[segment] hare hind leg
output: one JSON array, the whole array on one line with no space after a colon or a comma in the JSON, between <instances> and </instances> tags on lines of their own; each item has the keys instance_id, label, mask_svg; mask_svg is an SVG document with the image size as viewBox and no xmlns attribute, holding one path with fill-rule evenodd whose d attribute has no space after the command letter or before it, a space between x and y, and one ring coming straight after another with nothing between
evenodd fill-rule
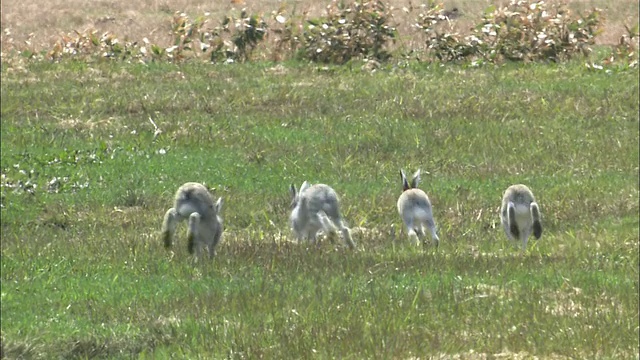
<instances>
[{"instance_id":1,"label":"hare hind leg","mask_svg":"<svg viewBox=\"0 0 640 360\"><path fill-rule=\"evenodd\" d=\"M532 216L532 220L533 234L536 239L540 239L543 230L542 227L540 220L540 213L538 205L535 201L530 206Z\"/></svg>"},{"instance_id":2,"label":"hare hind leg","mask_svg":"<svg viewBox=\"0 0 640 360\"><path fill-rule=\"evenodd\" d=\"M420 240L418 235L414 227L413 228L413 224L407 224L408 237L410 241L411 242L415 245L420 245Z\"/></svg>"},{"instance_id":3,"label":"hare hind leg","mask_svg":"<svg viewBox=\"0 0 640 360\"><path fill-rule=\"evenodd\" d=\"M433 219L428 219L426 222L426 226L429 230L431 234L432 241L433 241L436 247L438 247L440 242L439 238L437 234L436 227L434 222Z\"/></svg>"},{"instance_id":4,"label":"hare hind leg","mask_svg":"<svg viewBox=\"0 0 640 360\"><path fill-rule=\"evenodd\" d=\"M184 219L180 216L174 208L170 208L165 214L163 221L162 229L161 234L162 240L165 248L170 248L173 242L178 222Z\"/></svg>"},{"instance_id":5,"label":"hare hind leg","mask_svg":"<svg viewBox=\"0 0 640 360\"><path fill-rule=\"evenodd\" d=\"M351 249L355 249L356 245L351 235L350 230L341 220L338 225L342 234L342 236L347 246Z\"/></svg>"},{"instance_id":6,"label":"hare hind leg","mask_svg":"<svg viewBox=\"0 0 640 360\"><path fill-rule=\"evenodd\" d=\"M332 217L331 216L331 220L335 226L332 225L333 229L336 229L336 227L339 229L342 235L343 239L347 246L351 249L355 249L356 245L351 235L350 230L345 224L341 216L337 215Z\"/></svg>"},{"instance_id":7,"label":"hare hind leg","mask_svg":"<svg viewBox=\"0 0 640 360\"><path fill-rule=\"evenodd\" d=\"M187 238L188 242L188 252L193 255L195 251L198 257L200 257L202 250L202 245L200 239L200 225L201 217L199 213L193 212L189 217L189 225Z\"/></svg>"},{"instance_id":8,"label":"hare hind leg","mask_svg":"<svg viewBox=\"0 0 640 360\"><path fill-rule=\"evenodd\" d=\"M407 231L407 235L411 243L415 245L419 245L420 241L417 233L416 228L414 225L414 221L413 217L404 216L403 218L403 222Z\"/></svg>"}]
</instances>

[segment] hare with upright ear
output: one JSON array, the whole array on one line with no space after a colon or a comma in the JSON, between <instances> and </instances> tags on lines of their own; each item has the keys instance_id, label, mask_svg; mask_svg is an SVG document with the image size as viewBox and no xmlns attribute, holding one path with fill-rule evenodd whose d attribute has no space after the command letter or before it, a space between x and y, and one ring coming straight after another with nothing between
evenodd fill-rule
<instances>
[{"instance_id":1,"label":"hare with upright ear","mask_svg":"<svg viewBox=\"0 0 640 360\"><path fill-rule=\"evenodd\" d=\"M509 186L503 195L500 215L502 224L507 237L511 240L520 240L522 244L522 251L526 250L528 239L532 233L536 239L540 239L542 232L541 217L539 207L531 190L527 186L520 184Z\"/></svg>"},{"instance_id":2,"label":"hare with upright ear","mask_svg":"<svg viewBox=\"0 0 640 360\"><path fill-rule=\"evenodd\" d=\"M179 187L175 195L174 206L167 211L164 218L162 229L162 236L165 248L170 248L172 245L177 225L180 221L188 219L188 250L190 254L196 253L197 257L200 258L204 247L208 248L209 256L212 258L215 254L215 249L219 242L222 236L223 228L222 219L220 215L222 204L222 197L215 202L209 191L203 184L189 182Z\"/></svg>"},{"instance_id":3,"label":"hare with upright ear","mask_svg":"<svg viewBox=\"0 0 640 360\"><path fill-rule=\"evenodd\" d=\"M290 187L290 192L292 199L291 205L293 209L290 216L290 224L295 237L300 241L305 240L316 242L317 234L321 230L333 240L336 234L336 226L341 232L344 240L349 248L354 249L356 244L353 241L349 230L343 220L339 208L339 199L335 191L330 186L323 184L310 185L306 180L298 191L292 183Z\"/></svg>"},{"instance_id":4,"label":"hare with upright ear","mask_svg":"<svg viewBox=\"0 0 640 360\"><path fill-rule=\"evenodd\" d=\"M426 193L422 190L417 188L420 178L420 169L414 173L410 183L403 170L400 170L401 177L403 185L403 192L399 197L397 203L398 211L407 229L409 238L417 245L421 244L418 236L423 237L425 234L424 229L425 225L430 231L432 239L437 247L439 244L439 238L436 232L436 226L433 218L432 205Z\"/></svg>"}]
</instances>

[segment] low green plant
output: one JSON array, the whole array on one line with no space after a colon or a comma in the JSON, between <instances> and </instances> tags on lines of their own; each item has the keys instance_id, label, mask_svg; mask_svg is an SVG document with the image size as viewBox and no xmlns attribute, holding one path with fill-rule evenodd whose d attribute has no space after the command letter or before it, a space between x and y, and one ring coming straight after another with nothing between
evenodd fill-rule
<instances>
[{"instance_id":1,"label":"low green plant","mask_svg":"<svg viewBox=\"0 0 640 360\"><path fill-rule=\"evenodd\" d=\"M267 29L266 23L259 15L250 14L243 8L238 17L224 16L220 24L212 28L206 26L209 20L204 17L199 17L192 21L185 13L176 13L172 22L172 31L174 39L174 46L166 50L168 57L177 61L183 60L185 50L190 51L197 57L204 55L212 62L226 61L230 60L243 62L249 60L256 46L264 39Z\"/></svg>"},{"instance_id":2,"label":"low green plant","mask_svg":"<svg viewBox=\"0 0 640 360\"><path fill-rule=\"evenodd\" d=\"M423 7L421 12L416 16L418 16L415 26L426 39L426 44L429 55L434 56L439 62L447 62L460 60L468 57L475 52L473 46L460 40L459 34L450 31L451 26L447 12L441 3L430 2L427 6Z\"/></svg>"},{"instance_id":3,"label":"low green plant","mask_svg":"<svg viewBox=\"0 0 640 360\"><path fill-rule=\"evenodd\" d=\"M242 62L250 60L252 54L258 44L264 40L267 30L267 25L263 18L254 14L249 14L244 8L241 12L239 17L235 19L234 31L232 34L232 40L235 47L234 58L237 60Z\"/></svg>"},{"instance_id":4,"label":"low green plant","mask_svg":"<svg viewBox=\"0 0 640 360\"><path fill-rule=\"evenodd\" d=\"M273 60L278 61L294 57L301 45L302 41L302 25L305 21L304 16L297 16L294 10L290 15L283 2L278 10L272 13L272 20L273 24L270 28L270 36L273 36L274 47L271 52Z\"/></svg>"},{"instance_id":5,"label":"low green plant","mask_svg":"<svg viewBox=\"0 0 640 360\"><path fill-rule=\"evenodd\" d=\"M144 50L141 51L136 42L126 41L120 40L117 35L110 32L105 32L99 35L97 30L93 29L88 29L82 32L75 31L73 34L68 34L62 35L60 39L55 42L51 50L47 52L46 57L53 60L59 60L65 57L71 57L88 59L97 57L106 59L127 60L144 56Z\"/></svg>"},{"instance_id":6,"label":"low green plant","mask_svg":"<svg viewBox=\"0 0 640 360\"><path fill-rule=\"evenodd\" d=\"M171 35L173 39L173 45L169 48L158 51L159 48L153 48L153 53L157 56L164 56L173 61L179 62L184 60L190 54L198 56L201 52L205 52L209 49L203 41L207 34L203 32L203 28L208 20L204 17L198 17L193 21L187 14L180 12L176 12L173 17L171 23ZM196 40L200 40L199 44Z\"/></svg>"},{"instance_id":7,"label":"low green plant","mask_svg":"<svg viewBox=\"0 0 640 360\"><path fill-rule=\"evenodd\" d=\"M348 2L334 0L327 6L324 16L309 18L305 11L300 15L283 4L266 19L245 9L227 14L216 25L207 13L193 19L183 12L175 12L170 23L171 47L150 43L145 37L141 42L124 40L109 32L100 35L93 29L62 36L47 53L46 58L58 60L67 57L90 59L100 58L144 62L156 61L181 62L198 59L214 63L251 61L257 57L280 61L294 58L329 64L344 64L353 59L371 60L375 63L386 61L397 55L416 54L424 61L485 63L524 62L565 62L577 56L588 57L603 26L604 12L596 7L585 13L573 14L565 4L540 1L514 0L504 6L491 6L485 10L481 21L464 33L455 30L455 19L459 17L457 9L446 11L442 3L432 2L421 7L404 8L407 13L419 11L414 27L424 38L424 48L406 49L395 45L400 36L394 22L394 7L382 1ZM603 65L624 64L633 67L637 65L637 25L627 30L605 60ZM28 45L21 50L9 41L7 47L14 50L18 49L24 58L31 59L43 58Z\"/></svg>"},{"instance_id":8,"label":"low green plant","mask_svg":"<svg viewBox=\"0 0 640 360\"><path fill-rule=\"evenodd\" d=\"M327 7L327 16L314 19L308 19L303 32L302 57L316 62L342 64L354 58L364 58L385 61L391 56L387 49L388 45L395 40L397 32L395 27L389 24L392 14L388 7L384 2L377 0L365 2L355 2L348 4L337 0L333 0Z\"/></svg>"},{"instance_id":9,"label":"low green plant","mask_svg":"<svg viewBox=\"0 0 640 360\"><path fill-rule=\"evenodd\" d=\"M619 40L612 50L610 55L606 58L604 63L605 65L620 64L620 63L630 67L638 67L638 49L639 29L639 25L637 24L632 27L625 25L626 34L622 35Z\"/></svg>"},{"instance_id":10,"label":"low green plant","mask_svg":"<svg viewBox=\"0 0 640 360\"><path fill-rule=\"evenodd\" d=\"M60 39L55 42L52 48L46 55L47 59L60 60L67 57L81 58L87 60L98 58L145 62L156 61L183 62L190 59L206 59L212 62L222 62L231 60L242 62L249 60L256 47L265 37L267 26L265 21L257 15L251 15L246 10L242 10L238 17L224 16L219 25L210 27L210 19L206 16L200 16L193 19L183 12L176 12L173 16L170 24L171 46L165 48L157 44L152 44L145 37L141 43L121 40L114 33L106 32L101 35L94 29L62 35Z\"/></svg>"},{"instance_id":11,"label":"low green plant","mask_svg":"<svg viewBox=\"0 0 640 360\"><path fill-rule=\"evenodd\" d=\"M553 3L549 6L543 1L534 1L512 0L508 6L487 11L482 22L478 27L484 46L479 47L485 58L497 61L504 59L515 61L561 61L569 59L578 54L584 55L589 53L597 35L601 32L602 22L601 10L595 8L583 15L573 16L564 3Z\"/></svg>"},{"instance_id":12,"label":"low green plant","mask_svg":"<svg viewBox=\"0 0 640 360\"><path fill-rule=\"evenodd\" d=\"M553 3L549 5L543 1L512 0L507 6L501 7L492 6L487 8L480 23L476 25L471 35L463 36L440 25L446 18L442 6L436 4L420 15L417 27L425 34L428 48L439 61L446 62L468 59L493 63L501 63L505 61L566 61L577 55L588 55L596 37L600 32L602 25L602 10L595 8L585 14L573 15L565 4Z\"/></svg>"}]
</instances>

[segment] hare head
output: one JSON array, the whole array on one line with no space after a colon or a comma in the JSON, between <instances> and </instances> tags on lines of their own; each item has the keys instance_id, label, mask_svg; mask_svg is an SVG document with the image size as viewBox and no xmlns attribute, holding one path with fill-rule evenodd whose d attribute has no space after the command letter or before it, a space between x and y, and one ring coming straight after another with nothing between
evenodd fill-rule
<instances>
[{"instance_id":1,"label":"hare head","mask_svg":"<svg viewBox=\"0 0 640 360\"><path fill-rule=\"evenodd\" d=\"M174 206L166 211L162 227L162 236L165 247L168 248L172 246L173 240L178 223L188 219L188 249L189 253L197 252L197 256L201 258L202 248L207 247L211 258L215 255L215 249L219 242L222 236L223 228L221 213L223 201L220 197L216 202L205 185L197 183L189 182L179 187L175 195L174 202Z\"/></svg>"}]
</instances>

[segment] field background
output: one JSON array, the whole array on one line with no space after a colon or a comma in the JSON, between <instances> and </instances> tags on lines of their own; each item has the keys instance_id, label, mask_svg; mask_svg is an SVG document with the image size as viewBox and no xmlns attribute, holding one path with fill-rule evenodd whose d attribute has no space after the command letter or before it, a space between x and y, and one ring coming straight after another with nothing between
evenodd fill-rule
<instances>
[{"instance_id":1,"label":"field background","mask_svg":"<svg viewBox=\"0 0 640 360\"><path fill-rule=\"evenodd\" d=\"M163 45L167 47L171 45L170 24L171 18L176 11L184 12L192 18L209 12L214 19L228 14L237 13L238 9L246 8L252 13L262 14L267 20L282 4L290 14L307 14L311 16L320 16L330 2L302 0L282 2L274 0L258 1L220 1L184 0L169 1L165 0L148 0L136 2L117 0L102 1L74 0L65 1L55 0L44 1L32 0L1 2L1 19L3 50L13 43L22 47L28 40L28 47L35 49L49 49L53 42L60 39L61 35L94 28L100 32L109 31L122 38L140 42L145 37L153 44ZM616 44L622 35L627 33L623 25L633 26L638 23L639 2L627 0L618 1L603 0L569 0L564 2L574 13L584 12L594 7L606 10L606 26L598 37L598 44ZM493 4L498 6L507 5L509 1L465 0L443 2L446 9L458 8L462 16L453 22L454 30L464 34L481 18L484 9ZM417 8L423 3L412 1L392 0L385 3L394 6L394 20L398 25L399 32L406 34L415 33L410 27L416 22L415 13L401 12L402 8ZM407 48L417 48L421 46L421 41L411 37L400 39ZM268 51L264 51L264 56L269 56Z\"/></svg>"},{"instance_id":2,"label":"field background","mask_svg":"<svg viewBox=\"0 0 640 360\"><path fill-rule=\"evenodd\" d=\"M92 27L137 40L147 36L152 42L169 44L168 25L174 11L224 13L243 6L267 13L277 9L279 2L239 3L80 1L2 1L1 206L1 349L3 358L212 358L575 359L638 359L638 304L639 89L637 68L587 68L584 62L601 63L602 47L592 57L563 64L511 64L473 68L462 65L441 66L414 62L389 63L371 73L356 62L343 66L320 66L296 62L213 65L196 62L135 64L106 61L24 62L9 58L9 49L26 46L38 50L49 49L60 34ZM215 261L193 264L186 252L184 223L175 248L166 252L158 237L161 221L178 185L187 181L203 181L224 199L225 234ZM290 201L287 186L305 181L331 183L341 196L344 216L353 230L357 252L324 241L318 248L291 242L287 222ZM424 169L421 186L431 197L441 240L440 248L409 245L394 206L401 189L398 170ZM535 192L543 214L544 235L523 253L506 240L498 220L501 193L512 183L527 183ZM568 4L576 11L594 6L604 8L607 21L598 45L613 44L638 17L638 2L574 1ZM445 4L464 12L456 26L474 23L489 2L459 1ZM324 3L297 2L298 10L321 13Z\"/></svg>"}]
</instances>

